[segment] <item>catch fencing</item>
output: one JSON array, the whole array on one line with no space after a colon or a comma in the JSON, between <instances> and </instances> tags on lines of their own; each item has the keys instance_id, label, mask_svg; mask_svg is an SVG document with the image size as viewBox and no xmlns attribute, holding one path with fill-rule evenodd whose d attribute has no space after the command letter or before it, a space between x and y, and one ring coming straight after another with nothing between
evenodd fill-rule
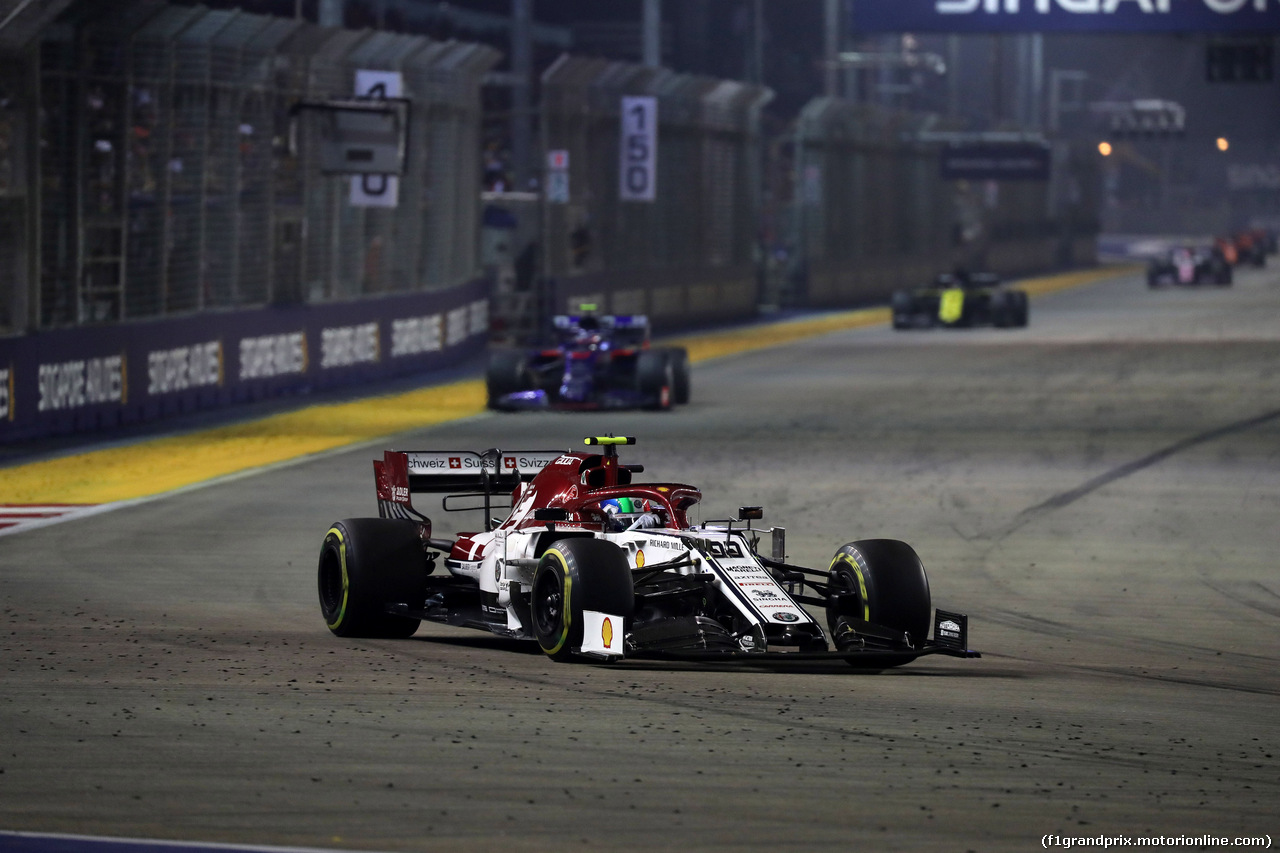
<instances>
[{"instance_id":1,"label":"catch fencing","mask_svg":"<svg viewBox=\"0 0 1280 853\"><path fill-rule=\"evenodd\" d=\"M603 311L650 314L660 330L744 318L775 309L863 304L886 300L895 288L917 286L956 266L1014 275L1094 262L1098 174L1096 157L1060 144L1044 147L1048 174L1025 180L958 180L943 173L945 136L964 136L936 116L903 113L827 97L813 99L783 133L766 139L760 112L772 94L765 88L624 63L565 56L543 75L540 123L547 163L545 193L538 205L511 211L517 220L540 214L541 278L530 293L497 293L499 320L535 333L549 314L593 302ZM622 99L646 94L657 99L656 187L652 200L627 200L621 191Z\"/></svg>"},{"instance_id":2,"label":"catch fencing","mask_svg":"<svg viewBox=\"0 0 1280 853\"><path fill-rule=\"evenodd\" d=\"M436 369L475 355L487 340L490 284L478 263L481 84L500 55L489 47L389 33L325 28L294 20L148 0L79 0L28 42L0 46L0 441L110 428L213 407ZM405 168L395 181L321 173L320 125L296 104L352 99L360 72L375 73L410 104Z\"/></svg>"},{"instance_id":3,"label":"catch fencing","mask_svg":"<svg viewBox=\"0 0 1280 853\"><path fill-rule=\"evenodd\" d=\"M758 297L756 235L761 205L760 188L762 160L760 111L773 95L764 87L624 63L565 56L543 73L541 122L545 151L567 153L568 197L545 204L545 271L554 288L553 306L562 311L586 300L616 313L648 313L668 328L678 324L744 316L754 313ZM623 96L650 96L656 99L658 124L654 198L649 201L620 198L621 110Z\"/></svg>"},{"instance_id":4,"label":"catch fencing","mask_svg":"<svg viewBox=\"0 0 1280 853\"><path fill-rule=\"evenodd\" d=\"M922 281L949 264L949 239L954 215L950 187L939 177L938 147L907 141L923 120L922 116L890 113L876 108L825 97L810 102L797 118L791 148L793 156L791 202L781 217L779 232L789 236L775 247L776 266L783 275L770 277L770 301L782 305L847 303L872 294L882 294L907 282Z\"/></svg>"},{"instance_id":5,"label":"catch fencing","mask_svg":"<svg viewBox=\"0 0 1280 853\"><path fill-rule=\"evenodd\" d=\"M790 143L777 149L790 155L773 162L783 185L770 234L764 303L785 306L849 305L884 300L896 288L921 286L938 273L958 267L1015 275L1094 262L1098 176L1096 158L1061 144L1048 147L1049 169L1045 180L957 180L944 176L940 164L946 139L965 136L928 115L910 114L824 97L810 102L798 116Z\"/></svg>"},{"instance_id":6,"label":"catch fencing","mask_svg":"<svg viewBox=\"0 0 1280 853\"><path fill-rule=\"evenodd\" d=\"M71 22L45 31L38 47L38 169L33 194L38 203L35 282L25 318L11 318L11 324L42 329L276 304L317 303L383 294L418 292L453 287L476 276L480 109L479 86L499 55L488 47L390 33L326 28L290 19L146 1L78 3ZM297 102L354 97L358 69L399 72L411 109L408 155L394 206L353 206L351 178L319 173L316 128L290 111Z\"/></svg>"},{"instance_id":7,"label":"catch fencing","mask_svg":"<svg viewBox=\"0 0 1280 853\"><path fill-rule=\"evenodd\" d=\"M605 60L564 55L543 73L537 118L545 167L540 192L490 193L481 212L481 88L500 55L489 47L400 34L319 27L302 21L153 0L75 0L32 41L0 45L0 440L150 420L170 413L434 368L474 352L493 326L536 336L549 315L591 302L604 312L649 314L659 331L750 318L768 309L872 303L957 265L1011 274L1089 262L1097 226L1097 155L1054 144L1048 180L958 181L943 175L936 119L818 98L782 133L764 133L761 113L773 93L760 86ZM296 105L352 98L376 74L410 104L405 169L396 180L321 173L320 126ZM646 99L652 138L623 129L624 97ZM624 191L624 156L643 159L647 192Z\"/></svg>"}]
</instances>

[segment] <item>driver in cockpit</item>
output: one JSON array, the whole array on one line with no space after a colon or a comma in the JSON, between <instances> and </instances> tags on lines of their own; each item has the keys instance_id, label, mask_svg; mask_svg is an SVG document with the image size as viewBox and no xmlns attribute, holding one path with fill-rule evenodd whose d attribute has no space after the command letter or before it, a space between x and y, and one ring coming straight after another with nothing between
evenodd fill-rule
<instances>
[{"instance_id":1,"label":"driver in cockpit","mask_svg":"<svg viewBox=\"0 0 1280 853\"><path fill-rule=\"evenodd\" d=\"M606 517L605 528L610 532L661 528L666 526L665 514L661 507L645 498L623 497L601 501L600 506Z\"/></svg>"}]
</instances>

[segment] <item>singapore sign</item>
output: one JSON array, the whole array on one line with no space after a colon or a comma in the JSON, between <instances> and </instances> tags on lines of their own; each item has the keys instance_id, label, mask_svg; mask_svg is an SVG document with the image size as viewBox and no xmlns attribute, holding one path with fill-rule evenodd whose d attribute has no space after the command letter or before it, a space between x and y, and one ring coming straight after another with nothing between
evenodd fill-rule
<instances>
[{"instance_id":1,"label":"singapore sign","mask_svg":"<svg viewBox=\"0 0 1280 853\"><path fill-rule=\"evenodd\" d=\"M1189 33L1202 32L1252 34L1280 32L1280 0L854 0L851 6L853 32L1174 32Z\"/></svg>"}]
</instances>

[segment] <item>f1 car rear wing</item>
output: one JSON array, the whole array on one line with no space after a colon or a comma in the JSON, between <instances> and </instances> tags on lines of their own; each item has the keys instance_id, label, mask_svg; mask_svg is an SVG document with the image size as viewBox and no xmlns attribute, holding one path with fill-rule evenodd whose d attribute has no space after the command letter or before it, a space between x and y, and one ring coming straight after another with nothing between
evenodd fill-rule
<instances>
[{"instance_id":1,"label":"f1 car rear wing","mask_svg":"<svg viewBox=\"0 0 1280 853\"><path fill-rule=\"evenodd\" d=\"M578 332L589 328L597 330L607 335L618 345L627 346L643 346L650 336L650 324L647 315L598 315L591 313L569 315L556 315L551 319L556 334L561 340L570 339ZM594 306L584 306L584 312Z\"/></svg>"},{"instance_id":2,"label":"f1 car rear wing","mask_svg":"<svg viewBox=\"0 0 1280 853\"><path fill-rule=\"evenodd\" d=\"M489 500L492 495L511 492L518 484L532 480L546 465L563 455L563 451L504 451L492 449L479 453L464 451L385 451L383 460L373 461L380 517L426 521L425 517L411 506L411 493L450 493L459 492L484 497L486 524L489 517Z\"/></svg>"},{"instance_id":3,"label":"f1 car rear wing","mask_svg":"<svg viewBox=\"0 0 1280 853\"><path fill-rule=\"evenodd\" d=\"M941 273L935 279L933 287L938 288L944 288L959 287L968 288L997 287L1003 283L1000 274L988 272L974 272L972 273Z\"/></svg>"},{"instance_id":4,"label":"f1 car rear wing","mask_svg":"<svg viewBox=\"0 0 1280 853\"><path fill-rule=\"evenodd\" d=\"M583 314L579 315L555 315L552 320L554 326L558 329L572 329L581 328L584 318L590 318L596 322L600 328L607 330L645 329L649 326L648 315L604 315Z\"/></svg>"}]
</instances>

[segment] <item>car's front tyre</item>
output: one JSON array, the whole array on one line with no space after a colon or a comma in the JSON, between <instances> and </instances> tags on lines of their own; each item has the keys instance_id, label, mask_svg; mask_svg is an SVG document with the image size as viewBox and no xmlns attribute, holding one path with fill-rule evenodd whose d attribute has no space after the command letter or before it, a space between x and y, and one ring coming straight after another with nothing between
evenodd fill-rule
<instances>
[{"instance_id":1,"label":"car's front tyre","mask_svg":"<svg viewBox=\"0 0 1280 853\"><path fill-rule=\"evenodd\" d=\"M830 565L828 574L829 592L826 614L828 627L838 645L844 619L862 620L903 633L912 646L919 648L928 636L932 610L928 580L920 558L908 543L890 539L871 539L848 543L837 550Z\"/></svg>"},{"instance_id":2,"label":"car's front tyre","mask_svg":"<svg viewBox=\"0 0 1280 853\"><path fill-rule=\"evenodd\" d=\"M671 359L673 386L672 391L674 404L683 405L690 403L691 393L691 385L690 364L687 350L682 347L674 347L669 349Z\"/></svg>"},{"instance_id":3,"label":"car's front tyre","mask_svg":"<svg viewBox=\"0 0 1280 853\"><path fill-rule=\"evenodd\" d=\"M1009 328L1017 325L1016 320L1016 298L1013 292L1001 290L992 295L990 301L990 313L992 325L997 328Z\"/></svg>"},{"instance_id":4,"label":"car's front tyre","mask_svg":"<svg viewBox=\"0 0 1280 853\"><path fill-rule=\"evenodd\" d=\"M1014 325L1021 328L1025 328L1028 324L1029 320L1029 298L1026 291L1016 290L1011 292L1014 299Z\"/></svg>"},{"instance_id":5,"label":"car's front tyre","mask_svg":"<svg viewBox=\"0 0 1280 853\"><path fill-rule=\"evenodd\" d=\"M588 538L571 538L555 542L541 557L534 576L530 604L530 611L535 637L544 653L556 661L567 661L583 643L584 611L589 610L620 616L625 619L631 616L635 606L635 595L629 563L621 550L614 543ZM623 631L625 626L619 625L614 630Z\"/></svg>"},{"instance_id":6,"label":"car's front tyre","mask_svg":"<svg viewBox=\"0 0 1280 853\"><path fill-rule=\"evenodd\" d=\"M489 408L502 408L503 398L510 394L524 390L528 390L531 384L529 380L527 358L524 352L517 350L499 350L490 353L486 371L486 385Z\"/></svg>"}]
</instances>

